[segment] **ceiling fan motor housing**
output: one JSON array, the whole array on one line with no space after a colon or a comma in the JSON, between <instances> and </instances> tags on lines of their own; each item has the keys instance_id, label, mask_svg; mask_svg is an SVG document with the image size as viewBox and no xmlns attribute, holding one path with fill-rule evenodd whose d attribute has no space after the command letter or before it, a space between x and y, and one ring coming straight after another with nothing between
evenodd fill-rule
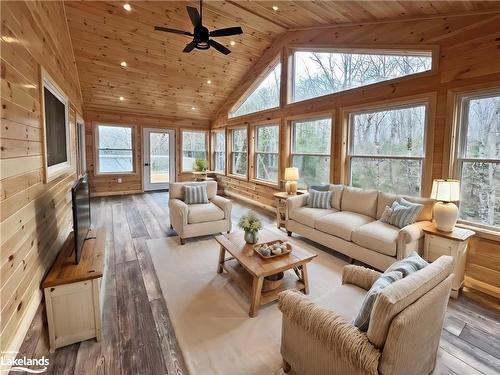
<instances>
[{"instance_id":1,"label":"ceiling fan motor housing","mask_svg":"<svg viewBox=\"0 0 500 375\"><path fill-rule=\"evenodd\" d=\"M197 25L194 30L194 38L197 50L198 49L205 50L210 48L209 39L209 32L207 28L202 25Z\"/></svg>"}]
</instances>

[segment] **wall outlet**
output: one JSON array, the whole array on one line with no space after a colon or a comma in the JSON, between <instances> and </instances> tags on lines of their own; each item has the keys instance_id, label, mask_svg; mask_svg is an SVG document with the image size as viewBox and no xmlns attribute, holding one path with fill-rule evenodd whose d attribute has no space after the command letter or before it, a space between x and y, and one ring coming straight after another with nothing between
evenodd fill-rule
<instances>
[{"instance_id":1,"label":"wall outlet","mask_svg":"<svg viewBox=\"0 0 500 375\"><path fill-rule=\"evenodd\" d=\"M117 181L120 185L122 182L122 178L118 178Z\"/></svg>"}]
</instances>

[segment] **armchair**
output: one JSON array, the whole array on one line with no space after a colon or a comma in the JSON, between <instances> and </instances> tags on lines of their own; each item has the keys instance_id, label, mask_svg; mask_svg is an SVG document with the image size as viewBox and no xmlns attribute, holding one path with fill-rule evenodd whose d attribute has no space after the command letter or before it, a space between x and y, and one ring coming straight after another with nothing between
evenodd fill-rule
<instances>
[{"instance_id":1,"label":"armchair","mask_svg":"<svg viewBox=\"0 0 500 375\"><path fill-rule=\"evenodd\" d=\"M185 244L185 239L188 238L231 231L231 214L232 202L226 198L216 195L217 189L217 182L213 181L205 182L178 182L170 184L169 207L169 214L171 227L176 231L179 236L181 245ZM203 204L191 204L189 205L184 202L184 185L196 185L198 184L206 184L209 203Z\"/></svg>"}]
</instances>

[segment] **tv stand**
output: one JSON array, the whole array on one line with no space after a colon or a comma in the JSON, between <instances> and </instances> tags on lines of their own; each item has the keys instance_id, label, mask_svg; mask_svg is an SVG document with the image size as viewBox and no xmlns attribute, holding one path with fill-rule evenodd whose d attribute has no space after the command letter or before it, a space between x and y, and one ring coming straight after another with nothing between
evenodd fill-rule
<instances>
[{"instance_id":1,"label":"tv stand","mask_svg":"<svg viewBox=\"0 0 500 375\"><path fill-rule=\"evenodd\" d=\"M96 337L97 342L101 340L101 311L103 290L102 285L102 280L104 273L106 232L103 228L95 231L89 231L88 238L84 242L79 264L75 264L74 234L71 232L53 265L42 284L45 298L49 336L49 346L50 352L54 352L57 348Z\"/></svg>"}]
</instances>

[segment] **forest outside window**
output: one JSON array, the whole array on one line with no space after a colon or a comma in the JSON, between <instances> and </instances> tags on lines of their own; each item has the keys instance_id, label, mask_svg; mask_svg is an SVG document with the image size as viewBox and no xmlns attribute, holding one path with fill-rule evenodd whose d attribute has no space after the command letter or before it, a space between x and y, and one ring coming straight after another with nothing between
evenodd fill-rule
<instances>
[{"instance_id":1,"label":"forest outside window","mask_svg":"<svg viewBox=\"0 0 500 375\"><path fill-rule=\"evenodd\" d=\"M292 124L292 146L291 165L299 169L299 186L302 188L317 184L330 183L331 139L331 130L332 122L331 118L319 118L317 119L294 121Z\"/></svg>"},{"instance_id":2,"label":"forest outside window","mask_svg":"<svg viewBox=\"0 0 500 375\"><path fill-rule=\"evenodd\" d=\"M374 51L370 52L351 50L328 51L322 50L313 51L295 50L293 56L292 86L290 102L297 102L350 89L431 70L432 66L432 51Z\"/></svg>"},{"instance_id":3,"label":"forest outside window","mask_svg":"<svg viewBox=\"0 0 500 375\"><path fill-rule=\"evenodd\" d=\"M500 91L478 95L462 97L460 101L460 118L459 139L457 161L457 173L461 183L461 197L459 207L459 216L461 220L481 226L500 228Z\"/></svg>"},{"instance_id":4,"label":"forest outside window","mask_svg":"<svg viewBox=\"0 0 500 375\"><path fill-rule=\"evenodd\" d=\"M247 128L238 128L232 130L232 137L231 141L232 153L231 158L232 166L231 170L232 174L239 176L247 177L248 159L248 149Z\"/></svg>"},{"instance_id":5,"label":"forest outside window","mask_svg":"<svg viewBox=\"0 0 500 375\"><path fill-rule=\"evenodd\" d=\"M229 118L241 116L248 114L262 111L273 108L279 107L280 103L280 89L281 65L279 62L246 97L236 103L236 105L229 111Z\"/></svg>"},{"instance_id":6,"label":"forest outside window","mask_svg":"<svg viewBox=\"0 0 500 375\"><path fill-rule=\"evenodd\" d=\"M134 169L133 154L134 156L133 144L133 128L130 126L98 125L96 134L97 140L97 172L101 174L111 173L112 174L120 174L133 173Z\"/></svg>"},{"instance_id":7,"label":"forest outside window","mask_svg":"<svg viewBox=\"0 0 500 375\"><path fill-rule=\"evenodd\" d=\"M422 173L425 154L425 138L427 111L427 104L414 104L409 106L366 112L352 113L349 118L350 127L349 134L349 140L350 148L348 156L351 186L367 189L374 189L391 193L419 196L421 192Z\"/></svg>"},{"instance_id":8,"label":"forest outside window","mask_svg":"<svg viewBox=\"0 0 500 375\"><path fill-rule=\"evenodd\" d=\"M207 161L207 133L204 131L182 131L182 172L188 172L193 171L194 165L196 160L202 160Z\"/></svg>"},{"instance_id":9,"label":"forest outside window","mask_svg":"<svg viewBox=\"0 0 500 375\"><path fill-rule=\"evenodd\" d=\"M226 159L225 130L218 130L213 133L214 151L214 171L220 173L225 173Z\"/></svg>"},{"instance_id":10,"label":"forest outside window","mask_svg":"<svg viewBox=\"0 0 500 375\"><path fill-rule=\"evenodd\" d=\"M255 127L255 163L256 167L255 172L255 179L276 184L278 183L278 174L279 156L278 152L279 146L279 124L273 124L271 125L261 125Z\"/></svg>"}]
</instances>

